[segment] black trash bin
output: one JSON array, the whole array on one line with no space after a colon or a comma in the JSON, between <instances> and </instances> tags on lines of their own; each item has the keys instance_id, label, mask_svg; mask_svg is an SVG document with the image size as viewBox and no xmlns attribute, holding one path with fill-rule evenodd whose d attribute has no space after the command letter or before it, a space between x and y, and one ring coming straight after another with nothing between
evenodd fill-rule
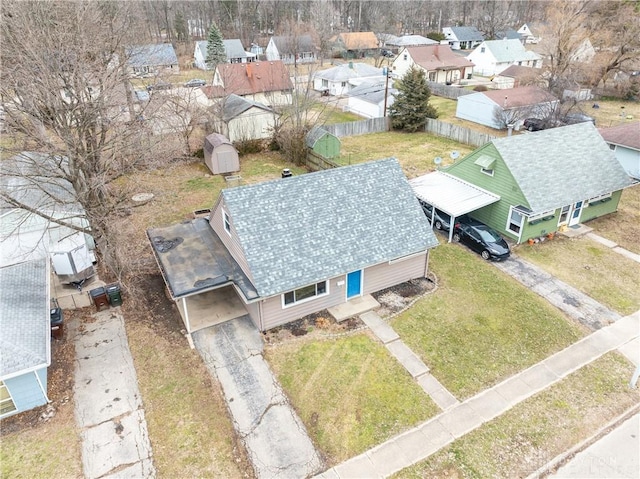
<instances>
[{"instance_id":1,"label":"black trash bin","mask_svg":"<svg viewBox=\"0 0 640 479\"><path fill-rule=\"evenodd\" d=\"M108 295L109 303L113 306L120 306L122 303L121 290L119 284L111 284L106 287L107 297Z\"/></svg>"},{"instance_id":2,"label":"black trash bin","mask_svg":"<svg viewBox=\"0 0 640 479\"><path fill-rule=\"evenodd\" d=\"M99 287L89 291L90 296L96 307L97 311L100 311L109 307L109 303L107 293L105 287Z\"/></svg>"},{"instance_id":3,"label":"black trash bin","mask_svg":"<svg viewBox=\"0 0 640 479\"><path fill-rule=\"evenodd\" d=\"M50 317L51 337L57 339L62 339L64 334L63 327L64 327L63 320L63 313L61 308L56 307L50 309Z\"/></svg>"}]
</instances>

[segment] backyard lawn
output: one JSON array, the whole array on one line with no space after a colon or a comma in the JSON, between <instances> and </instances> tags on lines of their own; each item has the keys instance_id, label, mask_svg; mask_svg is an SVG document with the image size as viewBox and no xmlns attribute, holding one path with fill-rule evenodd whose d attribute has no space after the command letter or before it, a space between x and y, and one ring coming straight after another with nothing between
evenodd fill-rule
<instances>
[{"instance_id":1,"label":"backyard lawn","mask_svg":"<svg viewBox=\"0 0 640 479\"><path fill-rule=\"evenodd\" d=\"M433 375L459 400L463 400L536 363L576 341L585 334L583 328L571 322L545 300L527 289L489 263L457 244L442 244L431 253L430 267L439 279L438 291L420 300L409 310L392 320L391 324L405 342L430 368Z\"/></svg>"},{"instance_id":2,"label":"backyard lawn","mask_svg":"<svg viewBox=\"0 0 640 479\"><path fill-rule=\"evenodd\" d=\"M295 341L266 348L266 357L314 441L323 453L329 464L335 464L360 453L416 424L434 416L439 410L421 388L379 342L373 340L364 332L338 339L321 341Z\"/></svg>"},{"instance_id":3,"label":"backyard lawn","mask_svg":"<svg viewBox=\"0 0 640 479\"><path fill-rule=\"evenodd\" d=\"M444 477L466 479L526 477L560 454L596 433L603 425L612 420L640 401L640 390L632 390L627 386L634 369L628 361L615 353L609 353L535 396L519 404L509 411L459 439L427 459L394 475L395 479L402 478L438 479Z\"/></svg>"}]
</instances>

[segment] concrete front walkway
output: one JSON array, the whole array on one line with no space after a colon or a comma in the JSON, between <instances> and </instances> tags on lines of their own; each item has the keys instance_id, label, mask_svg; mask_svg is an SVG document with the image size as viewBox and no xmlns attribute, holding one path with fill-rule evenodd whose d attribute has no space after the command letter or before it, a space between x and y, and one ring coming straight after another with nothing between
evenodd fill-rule
<instances>
[{"instance_id":1,"label":"concrete front walkway","mask_svg":"<svg viewBox=\"0 0 640 479\"><path fill-rule=\"evenodd\" d=\"M428 457L460 437L505 412L526 399L545 389L610 351L617 349L640 336L640 310L598 330L561 351L498 384L455 406L426 422L330 469L318 476L322 478L364 478L387 477Z\"/></svg>"},{"instance_id":2,"label":"concrete front walkway","mask_svg":"<svg viewBox=\"0 0 640 479\"><path fill-rule=\"evenodd\" d=\"M193 333L193 341L211 374L218 379L222 387L238 435L243 441L258 478L305 478L318 472L322 467L322 461L307 433L303 424L291 406L263 356L263 342L259 333L247 315Z\"/></svg>"},{"instance_id":3,"label":"concrete front walkway","mask_svg":"<svg viewBox=\"0 0 640 479\"><path fill-rule=\"evenodd\" d=\"M89 479L106 478L155 478L155 472L145 416L138 386L136 373L128 344L123 318L115 309L94 314L95 321L79 325L74 322L70 324L69 340L74 342L76 351L74 398L76 422L81 430L82 446L82 458L84 477Z\"/></svg>"},{"instance_id":4,"label":"concrete front walkway","mask_svg":"<svg viewBox=\"0 0 640 479\"><path fill-rule=\"evenodd\" d=\"M609 240L591 232L586 234L586 237L603 245L610 248L615 252L624 256L636 262L640 263L640 255L627 250L619 246L613 241Z\"/></svg>"},{"instance_id":5,"label":"concrete front walkway","mask_svg":"<svg viewBox=\"0 0 640 479\"><path fill-rule=\"evenodd\" d=\"M368 312L359 316L373 333L385 346L389 351L411 375L423 389L441 409L445 410L459 403L459 402L434 376L430 374L429 369L417 355L407 347L390 325L374 312Z\"/></svg>"}]
</instances>

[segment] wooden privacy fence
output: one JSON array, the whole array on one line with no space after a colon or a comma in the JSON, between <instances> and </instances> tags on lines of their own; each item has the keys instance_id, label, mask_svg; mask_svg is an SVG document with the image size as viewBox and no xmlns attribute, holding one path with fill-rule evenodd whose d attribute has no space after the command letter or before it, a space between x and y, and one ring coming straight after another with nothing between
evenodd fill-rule
<instances>
[{"instance_id":1,"label":"wooden privacy fence","mask_svg":"<svg viewBox=\"0 0 640 479\"><path fill-rule=\"evenodd\" d=\"M322 128L334 135L338 137L356 136L371 133L390 131L390 121L388 117L379 117L370 119L350 122L340 123L329 125L323 125Z\"/></svg>"},{"instance_id":2,"label":"wooden privacy fence","mask_svg":"<svg viewBox=\"0 0 640 479\"><path fill-rule=\"evenodd\" d=\"M307 150L306 166L314 171L324 170L339 167L340 165L336 163L317 154L310 149Z\"/></svg>"},{"instance_id":3,"label":"wooden privacy fence","mask_svg":"<svg viewBox=\"0 0 640 479\"><path fill-rule=\"evenodd\" d=\"M475 93L474 91L459 87L457 87L429 81L427 82L431 92L434 95L443 97L451 99L456 99L461 96L473 93Z\"/></svg>"},{"instance_id":4,"label":"wooden privacy fence","mask_svg":"<svg viewBox=\"0 0 640 479\"><path fill-rule=\"evenodd\" d=\"M427 122L425 126L425 131L432 134L454 140L455 141L473 146L480 147L498 137L483 133L467 128L443 122L433 119L427 119Z\"/></svg>"}]
</instances>

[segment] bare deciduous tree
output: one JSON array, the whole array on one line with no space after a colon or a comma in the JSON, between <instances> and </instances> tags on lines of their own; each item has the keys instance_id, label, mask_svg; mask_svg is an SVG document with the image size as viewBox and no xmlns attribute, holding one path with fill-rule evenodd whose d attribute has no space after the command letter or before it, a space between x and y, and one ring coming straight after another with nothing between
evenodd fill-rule
<instances>
[{"instance_id":1,"label":"bare deciduous tree","mask_svg":"<svg viewBox=\"0 0 640 479\"><path fill-rule=\"evenodd\" d=\"M25 187L38 188L42 177L54 183L71 185L72 199L84 209L88 225L70 221L24 203L19 194L6 190L0 191L0 197L12 206L42 216L47 220L93 236L105 265L118 275L123 269L118 257L111 221L123 200L114 181L146 160L149 152L148 134L133 107L132 91L129 83L125 53L133 15L126 3L80 1L76 2L38 2L4 1L1 8L2 67L0 92L5 108L6 120L12 132L32 149L47 155L51 161L32 160L33 173L22 177ZM53 203L57 200L54 190L44 191Z\"/></svg>"}]
</instances>

